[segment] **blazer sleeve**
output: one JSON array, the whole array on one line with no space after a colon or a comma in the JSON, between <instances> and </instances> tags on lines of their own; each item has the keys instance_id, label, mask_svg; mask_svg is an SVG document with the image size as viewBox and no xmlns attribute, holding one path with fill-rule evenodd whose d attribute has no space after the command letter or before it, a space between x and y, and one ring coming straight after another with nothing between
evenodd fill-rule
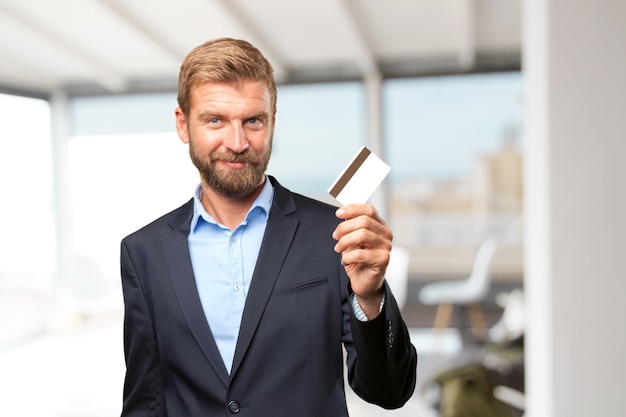
<instances>
[{"instance_id":1,"label":"blazer sleeve","mask_svg":"<svg viewBox=\"0 0 626 417\"><path fill-rule=\"evenodd\" d=\"M401 316L400 311L387 283L385 283L385 303L379 316L372 320L364 322L357 319L351 306L348 306L349 324L353 342L346 348L348 352L347 363L349 384L357 395L366 401L380 406L386 409L393 409L401 407L407 402L414 392L416 381L417 353L410 340L408 330Z\"/></svg>"},{"instance_id":2,"label":"blazer sleeve","mask_svg":"<svg viewBox=\"0 0 626 417\"><path fill-rule=\"evenodd\" d=\"M159 364L159 355L150 306L146 297L147 290L143 287L132 261L126 242L123 240L121 250L121 274L125 308L124 325L124 348L126 367L126 373L123 392L123 402L122 417L144 416L157 417L162 417L166 416L162 393L163 387Z\"/></svg>"}]
</instances>

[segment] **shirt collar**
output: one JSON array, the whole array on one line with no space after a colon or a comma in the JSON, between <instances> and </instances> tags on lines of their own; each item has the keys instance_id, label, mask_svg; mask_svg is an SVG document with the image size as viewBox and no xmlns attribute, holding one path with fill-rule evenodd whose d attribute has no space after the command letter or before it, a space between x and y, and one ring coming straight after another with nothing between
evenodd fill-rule
<instances>
[{"instance_id":1,"label":"shirt collar","mask_svg":"<svg viewBox=\"0 0 626 417\"><path fill-rule=\"evenodd\" d=\"M246 218L253 212L257 212L263 217L263 221L267 221L274 196L274 189L270 181L266 176L264 185L261 192L252 205L247 213ZM199 220L202 219L209 223L218 224L216 220L209 214L205 210L201 202L202 192L201 184L198 184L194 193L194 214L191 221L190 230L192 234L195 233Z\"/></svg>"}]
</instances>

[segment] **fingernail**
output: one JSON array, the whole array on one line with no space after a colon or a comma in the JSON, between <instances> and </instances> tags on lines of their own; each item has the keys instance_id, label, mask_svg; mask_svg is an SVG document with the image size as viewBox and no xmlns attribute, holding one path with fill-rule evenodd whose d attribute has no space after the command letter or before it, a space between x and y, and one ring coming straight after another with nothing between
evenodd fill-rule
<instances>
[{"instance_id":1,"label":"fingernail","mask_svg":"<svg viewBox=\"0 0 626 417\"><path fill-rule=\"evenodd\" d=\"M344 209L343 208L339 208L336 212L336 216L340 218L344 218L343 217L345 213Z\"/></svg>"}]
</instances>

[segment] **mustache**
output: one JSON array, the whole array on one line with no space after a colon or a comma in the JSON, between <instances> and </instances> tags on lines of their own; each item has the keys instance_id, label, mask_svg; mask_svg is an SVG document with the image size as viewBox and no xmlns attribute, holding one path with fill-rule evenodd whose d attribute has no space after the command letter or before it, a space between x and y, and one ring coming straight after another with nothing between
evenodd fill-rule
<instances>
[{"instance_id":1,"label":"mustache","mask_svg":"<svg viewBox=\"0 0 626 417\"><path fill-rule=\"evenodd\" d=\"M210 153L210 159L213 161L218 161L244 163L257 163L259 159L258 157L248 150L246 150L241 153L230 152L226 152L214 151Z\"/></svg>"}]
</instances>

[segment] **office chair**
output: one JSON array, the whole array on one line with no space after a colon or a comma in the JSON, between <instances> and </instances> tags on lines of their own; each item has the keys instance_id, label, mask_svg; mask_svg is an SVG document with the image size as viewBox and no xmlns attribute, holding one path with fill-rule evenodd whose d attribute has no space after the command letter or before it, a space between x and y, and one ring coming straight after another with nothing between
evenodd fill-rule
<instances>
[{"instance_id":1,"label":"office chair","mask_svg":"<svg viewBox=\"0 0 626 417\"><path fill-rule=\"evenodd\" d=\"M419 301L427 305L438 305L434 325L435 329L440 331L448 327L454 305L469 305L470 323L476 336L481 336L486 330L483 314L479 304L487 294L490 287L491 278L489 269L491 261L498 245L495 239L487 239L480 245L473 263L471 274L467 279L456 281L436 282L424 285L419 294Z\"/></svg>"}]
</instances>

